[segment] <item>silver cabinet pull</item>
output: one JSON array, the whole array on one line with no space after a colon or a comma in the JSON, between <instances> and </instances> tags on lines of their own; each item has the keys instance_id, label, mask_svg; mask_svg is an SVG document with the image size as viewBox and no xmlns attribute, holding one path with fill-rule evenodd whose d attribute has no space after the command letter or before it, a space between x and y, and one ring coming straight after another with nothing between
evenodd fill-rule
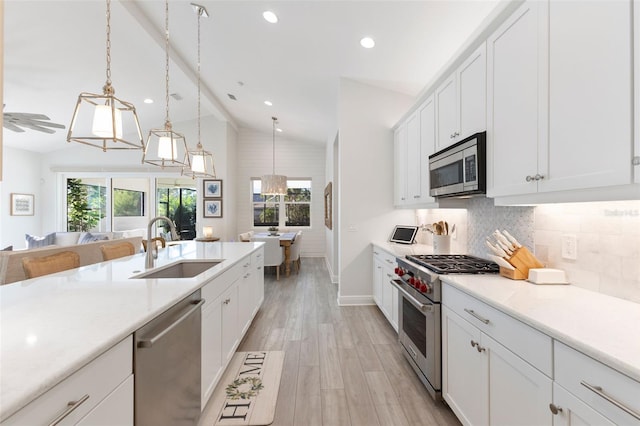
<instances>
[{"instance_id":1,"label":"silver cabinet pull","mask_svg":"<svg viewBox=\"0 0 640 426\"><path fill-rule=\"evenodd\" d=\"M595 386L588 383L584 381L581 381L580 384L595 393L599 396L606 400L635 418L640 420L640 413L637 412L626 406L622 403L616 400L612 397L604 392L602 386Z\"/></svg>"},{"instance_id":2,"label":"silver cabinet pull","mask_svg":"<svg viewBox=\"0 0 640 426\"><path fill-rule=\"evenodd\" d=\"M262 269L262 266L258 266L257 268L258 270Z\"/></svg>"},{"instance_id":3,"label":"silver cabinet pull","mask_svg":"<svg viewBox=\"0 0 640 426\"><path fill-rule=\"evenodd\" d=\"M177 326L205 303L205 299L200 299L200 300L192 302L190 307L178 318L170 325L154 336L148 339L140 340L137 344L138 348L151 348L155 343L161 339L168 333Z\"/></svg>"},{"instance_id":4,"label":"silver cabinet pull","mask_svg":"<svg viewBox=\"0 0 640 426\"><path fill-rule=\"evenodd\" d=\"M223 303L226 305L228 305L230 302L230 298L226 298L228 299L225 299Z\"/></svg>"},{"instance_id":5,"label":"silver cabinet pull","mask_svg":"<svg viewBox=\"0 0 640 426\"><path fill-rule=\"evenodd\" d=\"M534 180L537 181L542 180L544 179L544 175L537 174L534 176Z\"/></svg>"},{"instance_id":6,"label":"silver cabinet pull","mask_svg":"<svg viewBox=\"0 0 640 426\"><path fill-rule=\"evenodd\" d=\"M479 343L474 341L475 340L471 340L470 343L472 347L477 347L475 346L479 345Z\"/></svg>"},{"instance_id":7,"label":"silver cabinet pull","mask_svg":"<svg viewBox=\"0 0 640 426\"><path fill-rule=\"evenodd\" d=\"M485 324L489 324L490 321L489 320L482 317L470 309L464 308L464 311L471 315L477 319Z\"/></svg>"},{"instance_id":8,"label":"silver cabinet pull","mask_svg":"<svg viewBox=\"0 0 640 426\"><path fill-rule=\"evenodd\" d=\"M375 251L373 253L376 255L380 254L379 253Z\"/></svg>"},{"instance_id":9,"label":"silver cabinet pull","mask_svg":"<svg viewBox=\"0 0 640 426\"><path fill-rule=\"evenodd\" d=\"M549 406L549 408L553 415L557 415L559 413L563 411L564 410L560 407L552 403L550 403Z\"/></svg>"},{"instance_id":10,"label":"silver cabinet pull","mask_svg":"<svg viewBox=\"0 0 640 426\"><path fill-rule=\"evenodd\" d=\"M388 259L385 259L386 262L390 264L392 264L395 262Z\"/></svg>"},{"instance_id":11,"label":"silver cabinet pull","mask_svg":"<svg viewBox=\"0 0 640 426\"><path fill-rule=\"evenodd\" d=\"M527 181L525 182L530 182L534 180L534 177L533 177L529 175L527 175L525 179Z\"/></svg>"},{"instance_id":12,"label":"silver cabinet pull","mask_svg":"<svg viewBox=\"0 0 640 426\"><path fill-rule=\"evenodd\" d=\"M67 409L49 424L49 426L55 426L57 425L68 416L76 409L87 400L89 399L89 394L85 394L83 397L76 401L70 401L67 405Z\"/></svg>"},{"instance_id":13,"label":"silver cabinet pull","mask_svg":"<svg viewBox=\"0 0 640 426\"><path fill-rule=\"evenodd\" d=\"M250 262L248 262L244 264L243 267L248 267L250 264Z\"/></svg>"}]
</instances>

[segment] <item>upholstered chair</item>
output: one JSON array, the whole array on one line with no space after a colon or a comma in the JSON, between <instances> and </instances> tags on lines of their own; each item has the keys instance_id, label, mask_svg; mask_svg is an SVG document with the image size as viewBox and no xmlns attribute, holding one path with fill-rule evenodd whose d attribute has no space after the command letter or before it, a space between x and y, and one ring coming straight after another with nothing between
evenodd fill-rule
<instances>
[{"instance_id":1,"label":"upholstered chair","mask_svg":"<svg viewBox=\"0 0 640 426\"><path fill-rule=\"evenodd\" d=\"M264 266L276 266L276 274L277 280L279 280L280 268L285 260L284 248L280 246L280 242L278 236L270 237L272 236L260 237L254 236L250 241L259 242L265 242L264 251Z\"/></svg>"},{"instance_id":2,"label":"upholstered chair","mask_svg":"<svg viewBox=\"0 0 640 426\"><path fill-rule=\"evenodd\" d=\"M124 242L117 244L105 245L100 247L103 256L103 260L106 261L116 259L122 257L129 256L135 254L135 249L134 245L129 242Z\"/></svg>"},{"instance_id":3,"label":"upholstered chair","mask_svg":"<svg viewBox=\"0 0 640 426\"><path fill-rule=\"evenodd\" d=\"M300 261L300 257L302 241L302 231L298 231L295 238L293 243L290 248L290 260L296 267L296 273L299 273L301 263Z\"/></svg>"},{"instance_id":4,"label":"upholstered chair","mask_svg":"<svg viewBox=\"0 0 640 426\"><path fill-rule=\"evenodd\" d=\"M165 248L166 246L166 240L162 237L155 237L151 239L152 244L156 244L157 249L158 248ZM143 238L142 243L145 253L147 250L147 240Z\"/></svg>"},{"instance_id":5,"label":"upholstered chair","mask_svg":"<svg viewBox=\"0 0 640 426\"><path fill-rule=\"evenodd\" d=\"M56 254L40 257L26 257L22 259L23 267L27 278L33 278L54 273L76 268L80 267L80 255L71 251L65 251Z\"/></svg>"}]
</instances>

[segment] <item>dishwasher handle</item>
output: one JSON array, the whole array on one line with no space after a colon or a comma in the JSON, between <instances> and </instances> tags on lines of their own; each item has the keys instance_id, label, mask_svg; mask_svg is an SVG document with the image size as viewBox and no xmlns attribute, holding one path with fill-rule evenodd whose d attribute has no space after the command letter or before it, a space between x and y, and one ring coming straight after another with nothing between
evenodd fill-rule
<instances>
[{"instance_id":1,"label":"dishwasher handle","mask_svg":"<svg viewBox=\"0 0 640 426\"><path fill-rule=\"evenodd\" d=\"M187 318L194 312L200 308L205 302L205 299L201 299L196 301L193 301L183 314L180 315L175 321L151 338L139 340L137 343L137 348L151 348L155 343L161 339L174 328Z\"/></svg>"}]
</instances>

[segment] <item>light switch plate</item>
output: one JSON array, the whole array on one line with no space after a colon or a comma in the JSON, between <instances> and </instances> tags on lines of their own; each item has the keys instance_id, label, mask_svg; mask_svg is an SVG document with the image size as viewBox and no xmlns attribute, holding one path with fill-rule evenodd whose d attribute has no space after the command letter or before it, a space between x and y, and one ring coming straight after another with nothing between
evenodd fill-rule
<instances>
[{"instance_id":1,"label":"light switch plate","mask_svg":"<svg viewBox=\"0 0 640 426\"><path fill-rule=\"evenodd\" d=\"M576 235L570 234L563 234L561 237L561 252L562 258L570 260L577 260L577 239Z\"/></svg>"}]
</instances>

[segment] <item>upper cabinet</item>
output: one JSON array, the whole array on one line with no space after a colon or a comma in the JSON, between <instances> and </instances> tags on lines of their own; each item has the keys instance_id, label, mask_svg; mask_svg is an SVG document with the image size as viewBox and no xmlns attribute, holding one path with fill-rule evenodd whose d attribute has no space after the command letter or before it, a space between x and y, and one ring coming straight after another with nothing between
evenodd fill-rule
<instances>
[{"instance_id":1,"label":"upper cabinet","mask_svg":"<svg viewBox=\"0 0 640 426\"><path fill-rule=\"evenodd\" d=\"M435 91L437 118L437 125L436 152L475 133L486 130L486 46L483 42Z\"/></svg>"},{"instance_id":2,"label":"upper cabinet","mask_svg":"<svg viewBox=\"0 0 640 426\"><path fill-rule=\"evenodd\" d=\"M489 196L495 197L626 185L632 183L632 103L632 56L631 1L607 1L573 2L553 0L549 2L527 1L488 38L488 80Z\"/></svg>"}]
</instances>

